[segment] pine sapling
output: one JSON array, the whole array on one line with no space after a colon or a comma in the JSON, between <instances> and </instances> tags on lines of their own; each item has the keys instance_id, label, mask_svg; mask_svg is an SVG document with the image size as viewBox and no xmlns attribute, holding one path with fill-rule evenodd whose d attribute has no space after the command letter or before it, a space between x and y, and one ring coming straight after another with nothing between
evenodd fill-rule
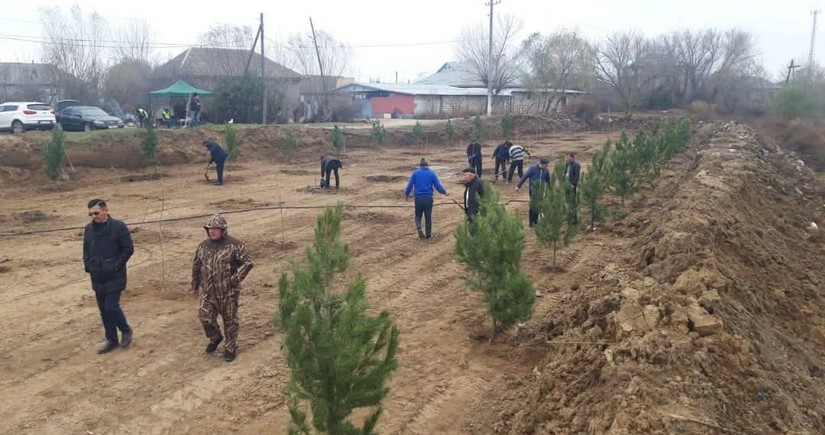
<instances>
[{"instance_id":1,"label":"pine sapling","mask_svg":"<svg viewBox=\"0 0 825 435\"><path fill-rule=\"evenodd\" d=\"M141 153L148 163L153 166L157 166L158 160L158 141L156 129L153 122L147 122L143 138L140 144Z\"/></svg>"},{"instance_id":2,"label":"pine sapling","mask_svg":"<svg viewBox=\"0 0 825 435\"><path fill-rule=\"evenodd\" d=\"M513 132L513 119L510 112L506 112L501 121L502 135L504 139L510 139Z\"/></svg>"},{"instance_id":3,"label":"pine sapling","mask_svg":"<svg viewBox=\"0 0 825 435\"><path fill-rule=\"evenodd\" d=\"M482 141L485 131L484 130L484 125L482 119L477 115L473 121L473 135L472 139L476 141Z\"/></svg>"},{"instance_id":4,"label":"pine sapling","mask_svg":"<svg viewBox=\"0 0 825 435\"><path fill-rule=\"evenodd\" d=\"M344 205L340 203L334 208L328 208L316 220L314 244L306 250L307 265L292 264L292 280L283 273L279 281L279 305L276 323L283 329L287 363L290 369L290 379L285 391L291 420L289 434L309 434L313 432L328 434L375 434L375 427L382 412L381 401L389 392L386 383L391 373L397 368L398 330L385 310L373 317L368 312L369 308L365 298L366 280L360 277L351 282L343 293L334 291L335 276L344 273L348 267L350 255L347 245L339 238ZM353 411L359 408L371 408L359 429L350 420ZM307 407L312 415L307 419Z\"/></svg>"},{"instance_id":5,"label":"pine sapling","mask_svg":"<svg viewBox=\"0 0 825 435\"><path fill-rule=\"evenodd\" d=\"M552 184L542 184L533 195L534 206L540 216L538 222L534 227L535 234L540 245L551 247L553 252L553 261L552 265L553 271L557 270L556 266L557 252L563 247L569 245L578 230L577 224L572 223L569 218L571 211L571 204L567 197L564 185Z\"/></svg>"},{"instance_id":6,"label":"pine sapling","mask_svg":"<svg viewBox=\"0 0 825 435\"><path fill-rule=\"evenodd\" d=\"M224 135L225 141L227 145L227 150L229 154L229 160L235 160L239 157L240 153L236 130L233 124L226 124L224 128Z\"/></svg>"},{"instance_id":7,"label":"pine sapling","mask_svg":"<svg viewBox=\"0 0 825 435\"><path fill-rule=\"evenodd\" d=\"M339 153L343 151L344 142L343 133L340 127L336 124L332 131L332 145L335 150Z\"/></svg>"},{"instance_id":8,"label":"pine sapling","mask_svg":"<svg viewBox=\"0 0 825 435\"><path fill-rule=\"evenodd\" d=\"M451 144L453 143L455 135L455 130L453 125L452 125L450 120L448 118L448 122L446 124L445 129L445 133L448 143Z\"/></svg>"},{"instance_id":9,"label":"pine sapling","mask_svg":"<svg viewBox=\"0 0 825 435\"><path fill-rule=\"evenodd\" d=\"M532 314L535 297L532 284L519 263L525 244L525 237L521 221L514 213L508 214L504 205L499 203L499 192L486 182L484 187L485 195L479 199L480 210L472 224L461 223L456 230L456 259L464 265L469 275L465 279L466 285L483 293L483 298L492 319L491 341L499 329L506 329L518 322L529 319Z\"/></svg>"},{"instance_id":10,"label":"pine sapling","mask_svg":"<svg viewBox=\"0 0 825 435\"><path fill-rule=\"evenodd\" d=\"M66 152L65 141L65 134L59 123L53 129L51 139L44 144L43 149L45 168L47 175L51 180L55 180L60 176Z\"/></svg>"}]
</instances>

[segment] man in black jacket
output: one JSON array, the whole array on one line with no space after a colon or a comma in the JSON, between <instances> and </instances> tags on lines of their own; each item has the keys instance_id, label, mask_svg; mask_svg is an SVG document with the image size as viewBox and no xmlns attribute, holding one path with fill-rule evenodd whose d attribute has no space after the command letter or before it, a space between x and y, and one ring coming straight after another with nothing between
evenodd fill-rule
<instances>
[{"instance_id":1,"label":"man in black jacket","mask_svg":"<svg viewBox=\"0 0 825 435\"><path fill-rule=\"evenodd\" d=\"M129 230L122 221L110 217L106 202L101 199L92 199L88 204L89 215L93 221L86 225L84 232L83 255L85 270L90 276L105 332L106 343L98 350L99 354L107 353L120 346L126 348L132 343L132 331L120 306L121 292L125 290L127 282L127 263L134 251L133 244ZM118 340L118 328L121 333L121 341Z\"/></svg>"},{"instance_id":2,"label":"man in black jacket","mask_svg":"<svg viewBox=\"0 0 825 435\"><path fill-rule=\"evenodd\" d=\"M464 209L469 223L472 224L475 217L479 212L479 198L484 196L484 188L482 180L476 175L474 168L468 167L463 170L463 175L465 184L464 201Z\"/></svg>"},{"instance_id":3,"label":"man in black jacket","mask_svg":"<svg viewBox=\"0 0 825 435\"><path fill-rule=\"evenodd\" d=\"M572 210L568 219L569 224L577 224L577 188L580 178L580 164L575 159L575 153L570 152L565 155L565 176L564 174L565 181L569 182L572 186L567 198Z\"/></svg>"},{"instance_id":4,"label":"man in black jacket","mask_svg":"<svg viewBox=\"0 0 825 435\"><path fill-rule=\"evenodd\" d=\"M495 180L498 180L500 174L505 182L507 178L507 162L509 159L509 150L512 145L511 141L505 141L497 146L492 155L492 158L495 159Z\"/></svg>"},{"instance_id":5,"label":"man in black jacket","mask_svg":"<svg viewBox=\"0 0 825 435\"><path fill-rule=\"evenodd\" d=\"M324 188L329 189L330 185L330 175L334 172L336 183L336 189L339 189L339 176L338 169L342 167L341 161L333 155L327 155L321 158L321 187Z\"/></svg>"},{"instance_id":6,"label":"man in black jacket","mask_svg":"<svg viewBox=\"0 0 825 435\"><path fill-rule=\"evenodd\" d=\"M481 150L481 144L474 140L468 146L466 152L468 159L469 165L474 168L475 172L478 177L482 177L482 164L483 156Z\"/></svg>"}]
</instances>

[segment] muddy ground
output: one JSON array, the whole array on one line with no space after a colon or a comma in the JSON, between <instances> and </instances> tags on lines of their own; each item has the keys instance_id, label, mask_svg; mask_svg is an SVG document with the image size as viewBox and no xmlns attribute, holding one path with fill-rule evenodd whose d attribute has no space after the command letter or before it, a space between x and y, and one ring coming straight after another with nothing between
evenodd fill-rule
<instances>
[{"instance_id":1,"label":"muddy ground","mask_svg":"<svg viewBox=\"0 0 825 435\"><path fill-rule=\"evenodd\" d=\"M282 433L288 418L282 392L288 377L278 330L270 323L277 307L277 278L311 241L316 209L248 210L275 205L323 206L342 201L348 206L342 233L353 255L350 270L367 276L369 301L376 308L389 310L401 331L398 371L393 376L378 431L391 434L492 433L692 433L825 433L825 305L820 288L825 283L823 237L807 226L822 223L823 190L806 167L738 125L698 125L694 147L671 163L657 183L634 197L623 209L613 204L625 217L584 233L560 253L560 271L550 271L551 253L536 246L530 233L523 262L540 295L532 320L487 343L489 325L480 296L463 285L463 270L454 260L454 228L464 215L448 198L436 198L434 240L422 241L415 236L411 205L401 199L406 178L420 157L426 156L453 197L460 199L459 171L465 166L463 146L443 143L377 147L353 138L343 163L341 190L329 192L316 189L320 153L328 150L327 133L309 133L297 155L285 155L274 143L281 134L270 130L245 133L242 161L228 164L225 186L215 187L204 182L199 144L208 131L162 136L162 166L157 170L135 168L135 140L120 139L115 149L103 139L97 144L69 144L71 153L83 156L70 180L46 182L34 162L38 138L0 140L5 157L16 151L23 164L2 167L0 191L3 247L0 264L0 432L42 434ZM206 341L198 324L196 300L187 295L192 255L203 235L201 215L225 211L232 234L246 241L256 265L241 292L239 358L231 364L202 354ZM122 304L136 335L131 349L102 356L94 354L103 337L99 316L80 258L86 201L94 196L108 198L113 215L130 223L136 247ZM537 156L576 151L583 162L617 132L587 132L564 126L523 131L521 139ZM106 165L88 165L95 153L82 147L98 147L111 157ZM502 184L502 201L527 198ZM526 220L526 203L512 202L508 205ZM486 141L483 150L491 154L495 141Z\"/></svg>"}]
</instances>

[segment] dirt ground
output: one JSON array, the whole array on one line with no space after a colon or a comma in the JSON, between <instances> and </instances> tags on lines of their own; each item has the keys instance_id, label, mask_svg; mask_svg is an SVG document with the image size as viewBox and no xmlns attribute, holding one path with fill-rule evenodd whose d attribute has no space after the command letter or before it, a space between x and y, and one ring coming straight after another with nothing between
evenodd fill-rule
<instances>
[{"instance_id":1,"label":"dirt ground","mask_svg":"<svg viewBox=\"0 0 825 435\"><path fill-rule=\"evenodd\" d=\"M583 233L560 253L560 271L550 271L551 252L537 247L530 233L523 263L539 294L533 319L488 343L489 323L479 294L464 287L462 267L454 261L454 227L464 216L450 198L436 197L434 240L422 241L415 236L411 204L401 200L406 179L420 157L426 156L453 198L460 200L459 172L465 165L463 146L353 147L345 157L340 191L317 190L319 140L292 161L265 152L266 131L249 147L260 152L228 166L225 186L214 187L204 181L202 164L189 163L161 166L158 177L150 170L79 167L79 180L45 183L29 165L3 167L0 190L3 251L0 262L0 434L122 434L283 433L288 417L282 392L288 378L279 332L271 323L277 305L277 278L311 241L317 209L249 210L274 205L324 206L341 200L348 206L342 231L353 255L350 270L368 277L368 297L374 308L389 310L400 329L399 369L392 377L378 431L389 434L590 433L600 434L825 433L825 304L821 289L825 279L822 233L806 229L812 221L821 224L824 191L808 169L737 125L697 125L696 145L670 165L656 184L634 197L622 211L628 216ZM202 215L225 211L230 233L246 241L256 265L246 282L241 296L239 354L233 364L202 354L206 341L198 322L196 300L187 295L195 246L204 238ZM136 333L132 348L103 356L94 354L103 337L98 311L80 259L86 200L105 197L114 216L130 224L136 246L122 306ZM619 133L578 132L528 135L523 140L535 156L576 151L585 167L590 154ZM193 162L200 137L193 137L187 146L163 152ZM527 196L501 184L503 202ZM513 201L508 205L526 220L526 203ZM483 151L489 155L495 143L487 141ZM24 235L10 233L55 230Z\"/></svg>"}]
</instances>

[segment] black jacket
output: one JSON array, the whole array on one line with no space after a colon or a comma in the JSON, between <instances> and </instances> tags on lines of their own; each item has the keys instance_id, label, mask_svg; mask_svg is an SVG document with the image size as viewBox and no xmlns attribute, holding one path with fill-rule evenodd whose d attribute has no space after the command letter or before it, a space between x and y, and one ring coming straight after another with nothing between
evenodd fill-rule
<instances>
[{"instance_id":1,"label":"black jacket","mask_svg":"<svg viewBox=\"0 0 825 435\"><path fill-rule=\"evenodd\" d=\"M134 248L130 233L126 225L121 221L110 217L100 230L96 232L93 221L86 225L84 232L83 255L85 271L90 274L93 285L93 289L97 292L107 292L121 291L125 289L127 279L126 264L134 252Z\"/></svg>"},{"instance_id":2,"label":"black jacket","mask_svg":"<svg viewBox=\"0 0 825 435\"><path fill-rule=\"evenodd\" d=\"M492 155L492 158L505 161L509 160L509 153L508 142L505 142L498 145L495 149Z\"/></svg>"},{"instance_id":3,"label":"black jacket","mask_svg":"<svg viewBox=\"0 0 825 435\"><path fill-rule=\"evenodd\" d=\"M484 189L482 180L478 177L476 177L470 182L465 184L464 203L465 214L472 216L478 214L479 210L479 203L478 198L484 196Z\"/></svg>"},{"instance_id":4,"label":"black jacket","mask_svg":"<svg viewBox=\"0 0 825 435\"><path fill-rule=\"evenodd\" d=\"M573 161L566 164L565 175L566 181L570 182L574 187L578 185L580 177L580 165L577 161Z\"/></svg>"},{"instance_id":5,"label":"black jacket","mask_svg":"<svg viewBox=\"0 0 825 435\"><path fill-rule=\"evenodd\" d=\"M481 144L477 142L473 142L468 145L466 152L469 161L482 160Z\"/></svg>"},{"instance_id":6,"label":"black jacket","mask_svg":"<svg viewBox=\"0 0 825 435\"><path fill-rule=\"evenodd\" d=\"M322 158L321 163L321 177L325 176L326 170L330 170L337 169L342 167L340 160L333 156L329 155Z\"/></svg>"}]
</instances>

